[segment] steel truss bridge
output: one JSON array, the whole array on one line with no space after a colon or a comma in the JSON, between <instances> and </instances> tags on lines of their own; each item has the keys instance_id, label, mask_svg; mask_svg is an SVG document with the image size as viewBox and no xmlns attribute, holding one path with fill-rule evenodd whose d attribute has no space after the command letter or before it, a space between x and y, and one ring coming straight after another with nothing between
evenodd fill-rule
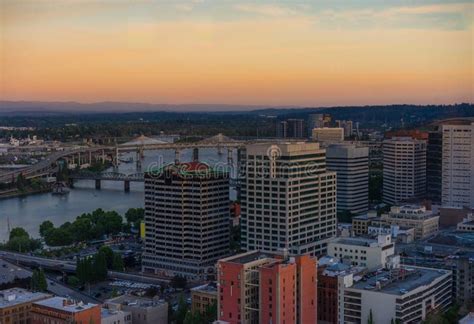
<instances>
[{"instance_id":1,"label":"steel truss bridge","mask_svg":"<svg viewBox=\"0 0 474 324\"><path fill-rule=\"evenodd\" d=\"M35 178L49 175L57 171L57 160L65 159L81 165L85 163L91 163L93 159L104 159L109 158L113 161L114 165L118 165L119 155L120 152L137 152L137 156L143 156L144 150L165 150L163 149L175 150L175 156L179 160L179 154L181 150L189 149L212 148L216 148L220 153L222 149L227 149L230 157L232 150L240 148L253 141L240 141L229 138L221 134L197 142L181 143L161 143L142 141L134 141L113 146L95 146L70 148L55 152L34 165L0 174L0 182L8 183L16 181L17 176L21 174L26 178ZM138 173L131 175L125 175L109 171L106 175L97 176L93 179L90 175L83 179L122 181L143 181L143 177L142 173Z\"/></svg>"}]
</instances>

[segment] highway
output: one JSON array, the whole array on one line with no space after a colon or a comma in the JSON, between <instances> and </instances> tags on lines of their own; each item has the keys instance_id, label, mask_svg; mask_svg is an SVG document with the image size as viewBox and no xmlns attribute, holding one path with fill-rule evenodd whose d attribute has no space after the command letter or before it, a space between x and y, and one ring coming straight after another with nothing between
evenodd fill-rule
<instances>
[{"instance_id":1,"label":"highway","mask_svg":"<svg viewBox=\"0 0 474 324\"><path fill-rule=\"evenodd\" d=\"M72 289L53 279L47 278L48 287L48 291L55 295L65 297L69 296L77 300L80 300L87 303L99 303L100 301L79 291ZM32 271L18 266L18 265L0 259L0 274L2 279L2 283L7 283L11 282L16 278L22 279L31 277Z\"/></svg>"},{"instance_id":2,"label":"highway","mask_svg":"<svg viewBox=\"0 0 474 324\"><path fill-rule=\"evenodd\" d=\"M31 266L42 267L46 269L57 270L57 271L74 273L76 269L76 263L68 261L31 256L31 255L9 252L0 252L0 258L15 263ZM137 282L159 285L165 283L169 283L170 280L153 276L121 272L113 271L109 271L107 276L111 279L126 280Z\"/></svg>"},{"instance_id":3,"label":"highway","mask_svg":"<svg viewBox=\"0 0 474 324\"><path fill-rule=\"evenodd\" d=\"M243 141L222 141L222 142L212 140L215 138L211 138L195 143L170 143L148 144L136 145L138 144L123 144L116 146L100 146L84 147L72 149L66 149L62 151L52 153L44 159L33 165L0 174L0 182L10 182L20 174L22 174L27 178L35 177L52 171L51 166L59 159L68 156L80 153L96 152L101 150L108 151L114 151L117 155L119 151L123 152L141 150L152 150L173 149L178 150L197 148L214 148L216 147L234 149L244 146L247 142ZM224 140L220 138L217 140Z\"/></svg>"}]
</instances>

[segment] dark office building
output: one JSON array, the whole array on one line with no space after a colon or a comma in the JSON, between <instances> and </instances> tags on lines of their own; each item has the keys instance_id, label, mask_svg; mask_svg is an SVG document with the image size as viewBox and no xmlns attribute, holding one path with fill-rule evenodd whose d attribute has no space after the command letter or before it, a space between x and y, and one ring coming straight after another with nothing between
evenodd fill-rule
<instances>
[{"instance_id":1,"label":"dark office building","mask_svg":"<svg viewBox=\"0 0 474 324\"><path fill-rule=\"evenodd\" d=\"M437 203L441 203L442 181L442 133L436 130L436 131L429 132L427 148L427 192L427 198L431 200L432 202Z\"/></svg>"}]
</instances>

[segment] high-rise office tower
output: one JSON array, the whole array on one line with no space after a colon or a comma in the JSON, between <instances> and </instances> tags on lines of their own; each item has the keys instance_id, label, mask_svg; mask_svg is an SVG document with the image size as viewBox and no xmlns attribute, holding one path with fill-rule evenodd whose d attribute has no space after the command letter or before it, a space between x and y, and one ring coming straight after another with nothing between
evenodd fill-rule
<instances>
[{"instance_id":1,"label":"high-rise office tower","mask_svg":"<svg viewBox=\"0 0 474 324\"><path fill-rule=\"evenodd\" d=\"M337 173L337 210L341 212L346 211L356 214L363 213L368 210L368 194L369 168L368 155L369 151L368 147L362 146L358 146L352 143L334 144L327 147L326 152L326 163L328 171L333 171Z\"/></svg>"},{"instance_id":2,"label":"high-rise office tower","mask_svg":"<svg viewBox=\"0 0 474 324\"><path fill-rule=\"evenodd\" d=\"M458 207L466 206L474 209L474 121L466 119L464 120L456 120L443 122L441 126L442 140L442 205Z\"/></svg>"},{"instance_id":3,"label":"high-rise office tower","mask_svg":"<svg viewBox=\"0 0 474 324\"><path fill-rule=\"evenodd\" d=\"M288 136L288 125L287 121L279 121L277 125L277 132L276 136L279 138L287 138Z\"/></svg>"},{"instance_id":4,"label":"high-rise office tower","mask_svg":"<svg viewBox=\"0 0 474 324\"><path fill-rule=\"evenodd\" d=\"M424 197L426 189L426 141L414 139L410 137L394 137L383 142L383 201L389 204L395 205L401 202L413 199L420 199Z\"/></svg>"},{"instance_id":5,"label":"high-rise office tower","mask_svg":"<svg viewBox=\"0 0 474 324\"><path fill-rule=\"evenodd\" d=\"M440 204L441 202L441 198L442 166L442 133L438 130L429 132L428 138L427 149L427 173L426 171L427 187L426 195L433 203Z\"/></svg>"},{"instance_id":6,"label":"high-rise office tower","mask_svg":"<svg viewBox=\"0 0 474 324\"><path fill-rule=\"evenodd\" d=\"M307 118L308 133L308 137L312 135L312 130L315 128L320 128L333 126L332 123L332 118L330 114L309 114Z\"/></svg>"},{"instance_id":7,"label":"high-rise office tower","mask_svg":"<svg viewBox=\"0 0 474 324\"><path fill-rule=\"evenodd\" d=\"M289 119L287 120L288 124L288 137L295 138L303 138L305 134L305 130L304 127L305 123L303 119Z\"/></svg>"},{"instance_id":8,"label":"high-rise office tower","mask_svg":"<svg viewBox=\"0 0 474 324\"><path fill-rule=\"evenodd\" d=\"M344 129L344 136L345 138L349 137L353 135L353 122L350 120L336 120L336 126Z\"/></svg>"},{"instance_id":9,"label":"high-rise office tower","mask_svg":"<svg viewBox=\"0 0 474 324\"><path fill-rule=\"evenodd\" d=\"M180 275L192 278L204 278L213 269L217 260L228 254L229 250L229 177L228 172L212 168L205 163L196 162L170 164L158 169L145 173L145 237L144 252L142 258L142 271L173 276Z\"/></svg>"},{"instance_id":10,"label":"high-rise office tower","mask_svg":"<svg viewBox=\"0 0 474 324\"><path fill-rule=\"evenodd\" d=\"M287 119L289 120L279 122L277 125L277 137L282 138L303 138L305 134L304 124L304 120L302 119Z\"/></svg>"},{"instance_id":11,"label":"high-rise office tower","mask_svg":"<svg viewBox=\"0 0 474 324\"><path fill-rule=\"evenodd\" d=\"M250 144L240 152L241 168L241 234L242 248L246 250L277 251L285 248L295 254L310 253L314 255L324 253L328 240L336 235L336 173L326 171L325 150L321 149L318 143L267 143Z\"/></svg>"}]
</instances>

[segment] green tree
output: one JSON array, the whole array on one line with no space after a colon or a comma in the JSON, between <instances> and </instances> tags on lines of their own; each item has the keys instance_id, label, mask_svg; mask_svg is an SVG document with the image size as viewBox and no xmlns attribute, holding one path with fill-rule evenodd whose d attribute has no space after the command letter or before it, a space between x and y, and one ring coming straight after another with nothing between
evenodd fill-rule
<instances>
[{"instance_id":1,"label":"green tree","mask_svg":"<svg viewBox=\"0 0 474 324\"><path fill-rule=\"evenodd\" d=\"M4 246L4 248L11 251L20 252L22 253L25 252L33 251L38 249L41 248L41 242L38 240L29 238L29 236L26 232L26 235L17 232L18 234L11 235L10 234L11 238Z\"/></svg>"},{"instance_id":2,"label":"green tree","mask_svg":"<svg viewBox=\"0 0 474 324\"><path fill-rule=\"evenodd\" d=\"M140 223L144 218L144 214L145 212L143 208L130 208L125 214L125 216L127 223L131 224L137 229L139 229Z\"/></svg>"},{"instance_id":3,"label":"green tree","mask_svg":"<svg viewBox=\"0 0 474 324\"><path fill-rule=\"evenodd\" d=\"M109 247L104 245L99 248L98 253L100 253L104 255L106 260L108 270L109 268L110 270L113 266L114 258L114 254L113 250Z\"/></svg>"},{"instance_id":4,"label":"green tree","mask_svg":"<svg viewBox=\"0 0 474 324\"><path fill-rule=\"evenodd\" d=\"M10 231L9 238L10 240L16 237L24 237L22 236L29 238L29 235L26 230L20 227L15 227Z\"/></svg>"},{"instance_id":5,"label":"green tree","mask_svg":"<svg viewBox=\"0 0 474 324\"><path fill-rule=\"evenodd\" d=\"M369 315L368 319L367 324L374 324L373 313L372 314L372 309L370 309Z\"/></svg>"},{"instance_id":6,"label":"green tree","mask_svg":"<svg viewBox=\"0 0 474 324\"><path fill-rule=\"evenodd\" d=\"M112 269L115 271L124 271L124 265L123 260L120 254L116 253L114 253L113 258Z\"/></svg>"},{"instance_id":7,"label":"green tree","mask_svg":"<svg viewBox=\"0 0 474 324\"><path fill-rule=\"evenodd\" d=\"M186 316L189 310L188 307L184 299L184 297L182 293L179 297L178 303L178 307L175 315L174 318L177 324L184 324L184 321Z\"/></svg>"},{"instance_id":8,"label":"green tree","mask_svg":"<svg viewBox=\"0 0 474 324\"><path fill-rule=\"evenodd\" d=\"M48 286L46 277L44 272L42 268L40 268L38 275L38 290L43 292L47 291Z\"/></svg>"},{"instance_id":9,"label":"green tree","mask_svg":"<svg viewBox=\"0 0 474 324\"><path fill-rule=\"evenodd\" d=\"M27 186L28 186L28 182L24 175L20 173L17 177L16 181L17 189L21 192L25 191Z\"/></svg>"},{"instance_id":10,"label":"green tree","mask_svg":"<svg viewBox=\"0 0 474 324\"><path fill-rule=\"evenodd\" d=\"M40 224L39 231L40 236L43 237L46 235L46 232L52 229L54 229L54 225L51 221L47 220L48 221L45 221Z\"/></svg>"},{"instance_id":11,"label":"green tree","mask_svg":"<svg viewBox=\"0 0 474 324\"><path fill-rule=\"evenodd\" d=\"M102 253L98 253L94 256L93 261L93 268L94 270L93 281L102 281L106 279L108 271L107 270L107 261L105 255Z\"/></svg>"},{"instance_id":12,"label":"green tree","mask_svg":"<svg viewBox=\"0 0 474 324\"><path fill-rule=\"evenodd\" d=\"M75 287L78 287L80 285L80 281L78 277L71 275L69 277L68 275L67 281L68 285Z\"/></svg>"},{"instance_id":13,"label":"green tree","mask_svg":"<svg viewBox=\"0 0 474 324\"><path fill-rule=\"evenodd\" d=\"M38 270L34 270L32 274L31 281L31 290L35 291L39 291L43 292L47 291L48 286L45 274L42 268Z\"/></svg>"},{"instance_id":14,"label":"green tree","mask_svg":"<svg viewBox=\"0 0 474 324\"><path fill-rule=\"evenodd\" d=\"M73 243L73 238L71 234L66 228L62 227L58 228L54 228L47 231L44 238L45 242L48 246L62 246L69 245Z\"/></svg>"}]
</instances>

